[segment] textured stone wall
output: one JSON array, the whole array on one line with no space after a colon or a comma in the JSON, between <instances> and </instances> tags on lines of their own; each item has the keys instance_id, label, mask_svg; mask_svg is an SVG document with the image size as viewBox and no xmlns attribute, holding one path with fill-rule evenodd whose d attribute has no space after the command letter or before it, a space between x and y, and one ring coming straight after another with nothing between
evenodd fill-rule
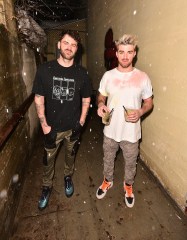
<instances>
[{"instance_id":1,"label":"textured stone wall","mask_svg":"<svg viewBox=\"0 0 187 240\"><path fill-rule=\"evenodd\" d=\"M136 67L148 73L152 81L154 93L154 109L150 116L143 121L143 135L141 145L141 157L149 167L181 209L184 211L187 192L187 153L186 149L187 143L187 100L186 96L187 82L186 80L187 72L186 64L187 60L186 49L187 51L187 30L186 25L187 17L186 13L187 5L187 1L183 0L176 1L174 0L156 1L142 0L116 0L96 1L88 0L88 67L89 73L92 78L94 88L98 89L99 83L102 76L105 71L104 62L104 47L105 35L109 28L113 29L114 39L117 39L125 33L137 34L139 40L138 47L139 45L138 57Z\"/></svg>"},{"instance_id":2,"label":"textured stone wall","mask_svg":"<svg viewBox=\"0 0 187 240\"><path fill-rule=\"evenodd\" d=\"M0 21L0 132L5 124L10 120L14 113L30 95L36 67L34 52L25 46L27 45L20 43L17 33L17 29L11 0L4 1L0 1L0 8L2 11ZM0 151L0 233L1 239L6 240L11 231L12 224L18 203L21 190L24 180L24 173L29 163L28 158L31 152L32 146L34 142L33 139L36 134L38 127L38 120L36 116L36 112L33 103L29 110L17 125L15 129L1 148Z\"/></svg>"}]
</instances>

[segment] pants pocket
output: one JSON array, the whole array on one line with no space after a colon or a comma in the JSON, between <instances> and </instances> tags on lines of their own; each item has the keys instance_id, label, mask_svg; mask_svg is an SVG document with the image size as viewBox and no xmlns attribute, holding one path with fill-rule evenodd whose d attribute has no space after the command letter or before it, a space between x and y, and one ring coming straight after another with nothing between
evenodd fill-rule
<instances>
[{"instance_id":1,"label":"pants pocket","mask_svg":"<svg viewBox=\"0 0 187 240\"><path fill-rule=\"evenodd\" d=\"M56 143L57 133L55 131L51 130L49 133L44 135L44 147L49 149L56 148Z\"/></svg>"}]
</instances>

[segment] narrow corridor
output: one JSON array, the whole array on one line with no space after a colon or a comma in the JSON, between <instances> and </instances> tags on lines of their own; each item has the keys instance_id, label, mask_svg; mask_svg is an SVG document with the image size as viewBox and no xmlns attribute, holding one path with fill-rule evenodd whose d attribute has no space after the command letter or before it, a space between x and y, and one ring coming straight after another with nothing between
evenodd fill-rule
<instances>
[{"instance_id":1,"label":"narrow corridor","mask_svg":"<svg viewBox=\"0 0 187 240\"><path fill-rule=\"evenodd\" d=\"M116 156L114 186L107 194L105 198L101 200L97 200L95 194L98 187L101 183L103 179L102 172L103 168L102 159L102 125L101 120L96 114L95 109L92 109L87 125L83 134L76 160L76 169L73 178L75 189L74 195L70 199L66 198L64 193L63 170L63 145L56 161L56 172L54 182L54 186L48 206L45 210L41 211L37 209L38 200L41 190L42 168L42 156L43 152L42 145L42 135L40 134L28 169L24 186L14 225L14 232L10 240L105 240L109 239L122 240L187 240L187 222L185 217L174 207L155 181L143 167L140 162L138 163L137 174L134 186L134 191L136 200L134 208L130 209L126 207L123 197L123 160L121 152Z\"/></svg>"}]
</instances>

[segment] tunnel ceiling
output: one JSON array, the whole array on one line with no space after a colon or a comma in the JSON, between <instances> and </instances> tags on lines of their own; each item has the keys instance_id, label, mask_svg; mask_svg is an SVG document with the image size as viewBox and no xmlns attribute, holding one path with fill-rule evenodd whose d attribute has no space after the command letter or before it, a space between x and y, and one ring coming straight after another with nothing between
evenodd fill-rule
<instances>
[{"instance_id":1,"label":"tunnel ceiling","mask_svg":"<svg viewBox=\"0 0 187 240\"><path fill-rule=\"evenodd\" d=\"M38 24L42 26L44 24L42 23L51 22L55 23L65 22L73 20L77 20L82 19L87 17L87 0L16 0L14 1L15 5L15 8L26 11L30 17L32 17Z\"/></svg>"},{"instance_id":2,"label":"tunnel ceiling","mask_svg":"<svg viewBox=\"0 0 187 240\"><path fill-rule=\"evenodd\" d=\"M40 52L44 49L47 43L47 39L45 30L50 30L54 28L57 28L62 25L73 21L84 19L87 17L87 0L14 0L14 6L18 29L18 33L20 40L36 50Z\"/></svg>"}]
</instances>

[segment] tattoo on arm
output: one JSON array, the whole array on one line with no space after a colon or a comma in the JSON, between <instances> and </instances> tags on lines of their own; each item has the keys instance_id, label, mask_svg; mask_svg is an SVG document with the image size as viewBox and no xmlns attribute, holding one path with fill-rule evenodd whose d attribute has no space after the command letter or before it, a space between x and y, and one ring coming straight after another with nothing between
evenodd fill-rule
<instances>
[{"instance_id":1,"label":"tattoo on arm","mask_svg":"<svg viewBox=\"0 0 187 240\"><path fill-rule=\"evenodd\" d=\"M43 124L45 120L45 118L44 117L40 117L39 119L41 124Z\"/></svg>"},{"instance_id":2,"label":"tattoo on arm","mask_svg":"<svg viewBox=\"0 0 187 240\"><path fill-rule=\"evenodd\" d=\"M36 105L37 112L39 113L40 110L44 108L44 104L40 104L36 103L35 105Z\"/></svg>"},{"instance_id":3,"label":"tattoo on arm","mask_svg":"<svg viewBox=\"0 0 187 240\"><path fill-rule=\"evenodd\" d=\"M46 125L46 121L45 117L41 117L39 118L41 125L45 126L43 127L48 127L47 123Z\"/></svg>"}]
</instances>

